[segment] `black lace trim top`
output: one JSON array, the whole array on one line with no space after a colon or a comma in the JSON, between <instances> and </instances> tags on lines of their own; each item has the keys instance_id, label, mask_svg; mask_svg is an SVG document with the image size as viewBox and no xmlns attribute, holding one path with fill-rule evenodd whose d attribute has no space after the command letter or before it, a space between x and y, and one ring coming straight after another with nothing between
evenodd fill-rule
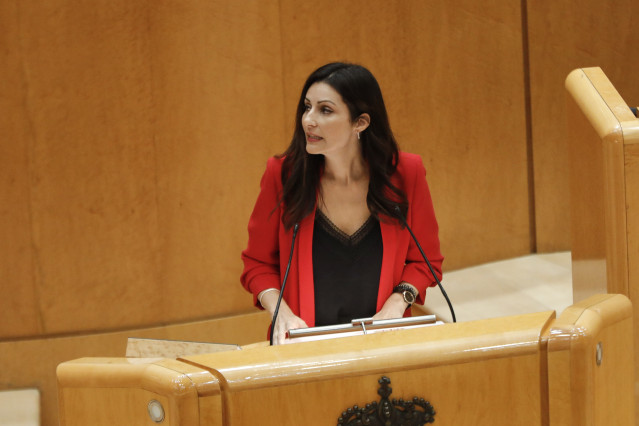
<instances>
[{"instance_id":1,"label":"black lace trim top","mask_svg":"<svg viewBox=\"0 0 639 426\"><path fill-rule=\"evenodd\" d=\"M317 210L315 218L312 249L315 304L315 326L350 323L352 319L371 317L376 313L376 308L383 252L383 243L379 221L372 216L352 235L345 234L324 215L321 211Z\"/></svg>"}]
</instances>

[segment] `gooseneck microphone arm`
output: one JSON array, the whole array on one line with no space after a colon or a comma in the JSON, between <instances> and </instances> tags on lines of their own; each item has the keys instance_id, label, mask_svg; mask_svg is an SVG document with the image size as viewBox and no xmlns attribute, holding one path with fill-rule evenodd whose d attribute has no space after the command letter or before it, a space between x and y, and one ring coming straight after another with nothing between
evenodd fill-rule
<instances>
[{"instance_id":1,"label":"gooseneck microphone arm","mask_svg":"<svg viewBox=\"0 0 639 426\"><path fill-rule=\"evenodd\" d=\"M420 244L404 217L399 206L397 205L394 207L398 217L409 232L417 246L429 269L448 305L451 313L453 322L456 322L456 318L453 307L449 298L443 287L432 266L430 262L424 252Z\"/></svg>"},{"instance_id":2,"label":"gooseneck microphone arm","mask_svg":"<svg viewBox=\"0 0 639 426\"><path fill-rule=\"evenodd\" d=\"M294 247L297 233L299 228L299 224L297 222L294 227L291 246L289 258L285 273L281 287L280 292L274 312L271 324L270 337L270 346L273 346L273 336L275 328L275 325L277 318L284 291L288 276L292 261L294 251Z\"/></svg>"}]
</instances>

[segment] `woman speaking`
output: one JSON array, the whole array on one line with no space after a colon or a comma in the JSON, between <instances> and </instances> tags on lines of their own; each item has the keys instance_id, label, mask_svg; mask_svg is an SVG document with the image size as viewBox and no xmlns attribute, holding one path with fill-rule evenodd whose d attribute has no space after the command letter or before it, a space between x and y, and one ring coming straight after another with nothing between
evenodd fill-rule
<instances>
[{"instance_id":1,"label":"woman speaking","mask_svg":"<svg viewBox=\"0 0 639 426\"><path fill-rule=\"evenodd\" d=\"M437 223L422 161L418 155L401 152L391 130L380 87L372 74L362 66L344 63L330 63L319 68L309 76L303 88L297 108L294 134L287 150L281 155L270 158L261 181L261 189L248 224L248 246L242 253L244 268L241 278L242 286L253 294L255 304L274 315L283 278L288 271L287 281L277 318L271 330L274 343L282 343L289 329L347 323L356 318L390 319L409 315L412 302L424 303L426 287L435 285L436 281L411 236L403 225L404 219L415 235L440 280L443 257L440 252Z\"/></svg>"}]
</instances>

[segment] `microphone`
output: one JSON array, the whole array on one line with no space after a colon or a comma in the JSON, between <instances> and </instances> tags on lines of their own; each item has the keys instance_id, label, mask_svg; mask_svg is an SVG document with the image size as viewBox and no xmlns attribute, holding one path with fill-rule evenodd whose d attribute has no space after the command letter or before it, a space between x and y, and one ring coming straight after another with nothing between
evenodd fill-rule
<instances>
[{"instance_id":1,"label":"microphone","mask_svg":"<svg viewBox=\"0 0 639 426\"><path fill-rule=\"evenodd\" d=\"M404 217L399 206L396 204L394 209L398 217L402 223L407 229L412 237L418 248L427 265L448 305L451 313L453 322L456 323L456 318L453 307L447 294L444 289L433 268L430 262L424 252L420 244Z\"/></svg>"},{"instance_id":2,"label":"microphone","mask_svg":"<svg viewBox=\"0 0 639 426\"><path fill-rule=\"evenodd\" d=\"M273 346L273 334L279 310L288 276L292 261L293 254L296 237L299 227L298 222L294 226L293 234L290 252L289 258L281 288L271 324L270 337L270 346Z\"/></svg>"}]
</instances>

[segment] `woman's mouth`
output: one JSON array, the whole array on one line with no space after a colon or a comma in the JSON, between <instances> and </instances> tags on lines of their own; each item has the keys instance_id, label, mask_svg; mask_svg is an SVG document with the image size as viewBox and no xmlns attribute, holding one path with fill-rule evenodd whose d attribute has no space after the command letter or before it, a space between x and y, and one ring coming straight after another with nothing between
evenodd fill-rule
<instances>
[{"instance_id":1,"label":"woman's mouth","mask_svg":"<svg viewBox=\"0 0 639 426\"><path fill-rule=\"evenodd\" d=\"M307 142L312 143L317 142L323 139L322 137L312 134L308 133L310 134L306 134L306 136Z\"/></svg>"}]
</instances>

